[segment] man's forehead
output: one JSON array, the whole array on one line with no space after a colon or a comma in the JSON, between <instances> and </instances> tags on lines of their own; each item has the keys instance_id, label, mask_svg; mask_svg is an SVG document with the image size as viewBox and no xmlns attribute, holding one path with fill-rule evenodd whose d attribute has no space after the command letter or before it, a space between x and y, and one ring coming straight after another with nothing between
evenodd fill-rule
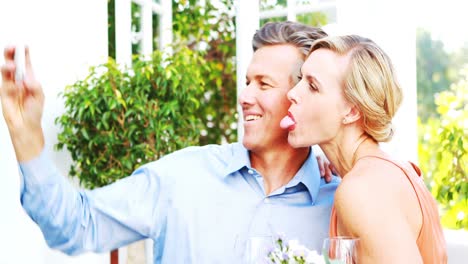
<instances>
[{"instance_id":1,"label":"man's forehead","mask_svg":"<svg viewBox=\"0 0 468 264\"><path fill-rule=\"evenodd\" d=\"M298 58L303 58L303 54L299 48L293 45L289 44L279 44L275 45L270 45L264 46L256 50L253 54L253 58L257 57L261 57L265 56L270 58L274 60L278 59L282 59L283 60L289 58L293 59Z\"/></svg>"},{"instance_id":2,"label":"man's forehead","mask_svg":"<svg viewBox=\"0 0 468 264\"><path fill-rule=\"evenodd\" d=\"M279 73L284 72L287 74L291 73L291 71L299 71L299 70L303 63L303 59L299 49L295 47L288 45L277 45L273 46L262 47L254 53L251 61L248 67L247 74L248 75L268 76L273 77Z\"/></svg>"}]
</instances>

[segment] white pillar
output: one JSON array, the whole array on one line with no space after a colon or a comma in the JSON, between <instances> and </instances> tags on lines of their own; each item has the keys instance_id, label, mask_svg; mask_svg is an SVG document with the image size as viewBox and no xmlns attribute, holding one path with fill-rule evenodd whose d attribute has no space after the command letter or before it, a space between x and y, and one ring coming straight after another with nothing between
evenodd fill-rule
<instances>
[{"instance_id":1,"label":"white pillar","mask_svg":"<svg viewBox=\"0 0 468 264\"><path fill-rule=\"evenodd\" d=\"M414 15L411 1L397 0L392 1L380 0L356 0L352 1L342 0L337 1L337 23L339 28L345 30L340 33L357 34L370 38L376 42L391 58L395 68L397 76L403 89L404 96L404 100L394 120L394 124L396 128L396 133L393 139L390 143L382 144L387 151L399 158L408 160L417 161L417 111L416 88L416 52L415 27Z\"/></svg>"},{"instance_id":2,"label":"white pillar","mask_svg":"<svg viewBox=\"0 0 468 264\"><path fill-rule=\"evenodd\" d=\"M236 0L235 4L236 12L236 51L237 73L237 95L239 95L246 82L246 76L247 68L250 62L253 53L252 44L252 39L254 34L259 27L259 1ZM238 122L238 140L241 141L243 136L242 113L241 107L238 104L238 111L239 115Z\"/></svg>"},{"instance_id":3,"label":"white pillar","mask_svg":"<svg viewBox=\"0 0 468 264\"><path fill-rule=\"evenodd\" d=\"M152 11L152 0L145 0L142 5L141 8L142 12L141 17L141 23L142 45L142 54L146 56L151 54L153 51L153 35L152 16L153 12Z\"/></svg>"},{"instance_id":4,"label":"white pillar","mask_svg":"<svg viewBox=\"0 0 468 264\"><path fill-rule=\"evenodd\" d=\"M32 62L35 69L35 74L42 85L46 97L42 124L44 131L46 143L46 150L62 172L67 172L69 168L69 156L66 151L60 152L53 151L53 146L57 141L57 133L58 129L54 124L54 119L63 112L63 102L57 96L66 86L87 75L89 66L104 63L107 59L107 1L83 0L71 0L67 1L49 0L38 1L34 0L24 0L8 1L0 0L0 49L10 43L23 42L30 47ZM20 204L18 167L6 126L1 115L0 126L0 206L2 213L0 220L0 263L71 264L109 264L109 254L88 254L77 257L69 257L48 248L38 227L26 214ZM3 55L1 55L0 64L3 64Z\"/></svg>"},{"instance_id":5,"label":"white pillar","mask_svg":"<svg viewBox=\"0 0 468 264\"><path fill-rule=\"evenodd\" d=\"M172 34L172 1L170 0L161 0L162 16L160 26L160 46L162 50L167 48L170 53L171 49L167 46L172 44L173 37Z\"/></svg>"},{"instance_id":6,"label":"white pillar","mask_svg":"<svg viewBox=\"0 0 468 264\"><path fill-rule=\"evenodd\" d=\"M296 21L296 0L287 0L287 20L290 21Z\"/></svg>"},{"instance_id":7,"label":"white pillar","mask_svg":"<svg viewBox=\"0 0 468 264\"><path fill-rule=\"evenodd\" d=\"M131 0L115 0L115 26L116 42L115 40L116 48L116 59L117 63L125 65L130 66L132 61L132 45L131 41L132 37L131 26Z\"/></svg>"}]
</instances>

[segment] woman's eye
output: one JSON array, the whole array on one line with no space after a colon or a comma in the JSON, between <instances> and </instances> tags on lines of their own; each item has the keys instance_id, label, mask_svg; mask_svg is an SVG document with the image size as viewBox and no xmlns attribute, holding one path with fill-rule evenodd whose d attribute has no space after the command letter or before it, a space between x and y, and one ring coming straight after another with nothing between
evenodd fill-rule
<instances>
[{"instance_id":1,"label":"woman's eye","mask_svg":"<svg viewBox=\"0 0 468 264\"><path fill-rule=\"evenodd\" d=\"M309 83L309 86L312 91L318 91L318 90L317 86L313 83Z\"/></svg>"}]
</instances>

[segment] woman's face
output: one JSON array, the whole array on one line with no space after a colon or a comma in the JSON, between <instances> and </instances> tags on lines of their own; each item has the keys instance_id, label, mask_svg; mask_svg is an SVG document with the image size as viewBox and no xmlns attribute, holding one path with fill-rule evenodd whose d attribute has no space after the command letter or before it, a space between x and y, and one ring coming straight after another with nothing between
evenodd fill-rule
<instances>
[{"instance_id":1,"label":"woman's face","mask_svg":"<svg viewBox=\"0 0 468 264\"><path fill-rule=\"evenodd\" d=\"M344 118L351 108L351 104L346 101L343 95L343 79L348 63L348 58L345 56L339 56L335 53L326 49L318 49L310 54L303 66L301 71L302 79L293 89L288 92L288 98L292 103L289 109L288 117L282 120L281 126L289 130L288 142L294 147L301 147L324 143L328 142L339 136L342 126Z\"/></svg>"}]
</instances>

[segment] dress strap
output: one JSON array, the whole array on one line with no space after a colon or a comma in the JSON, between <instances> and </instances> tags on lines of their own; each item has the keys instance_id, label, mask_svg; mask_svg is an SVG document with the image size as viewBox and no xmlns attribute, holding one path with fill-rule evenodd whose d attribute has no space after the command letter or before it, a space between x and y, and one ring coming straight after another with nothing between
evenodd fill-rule
<instances>
[{"instance_id":1,"label":"dress strap","mask_svg":"<svg viewBox=\"0 0 468 264\"><path fill-rule=\"evenodd\" d=\"M364 158L375 158L387 161L404 170L404 166L402 163L398 162L393 159L389 157L373 155L366 155L359 157L356 161L356 163L360 160ZM411 167L416 173L420 178L422 175L421 169L415 164L413 162L409 161L408 162L411 166ZM407 167L406 169L408 169Z\"/></svg>"}]
</instances>

